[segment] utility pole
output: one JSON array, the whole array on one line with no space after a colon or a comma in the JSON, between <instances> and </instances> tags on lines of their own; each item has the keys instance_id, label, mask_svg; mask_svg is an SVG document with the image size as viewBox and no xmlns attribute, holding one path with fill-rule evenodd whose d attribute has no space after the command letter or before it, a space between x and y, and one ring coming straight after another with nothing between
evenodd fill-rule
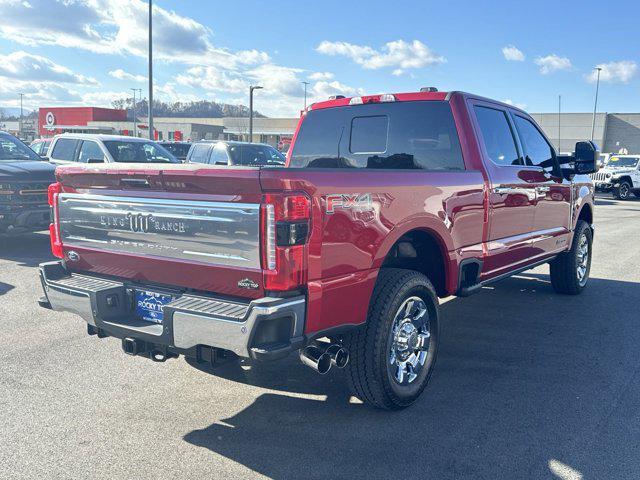
<instances>
[{"instance_id":1,"label":"utility pole","mask_svg":"<svg viewBox=\"0 0 640 480\"><path fill-rule=\"evenodd\" d=\"M307 107L307 87L309 84L309 82L307 81L303 81L301 82L304 86L304 107L305 111Z\"/></svg>"},{"instance_id":2,"label":"utility pole","mask_svg":"<svg viewBox=\"0 0 640 480\"><path fill-rule=\"evenodd\" d=\"M137 138L137 122L136 117L137 111L136 106L137 108L136 99L136 93L137 89L135 88L130 88L133 92L133 136Z\"/></svg>"},{"instance_id":3,"label":"utility pole","mask_svg":"<svg viewBox=\"0 0 640 480\"><path fill-rule=\"evenodd\" d=\"M254 90L260 89L264 88L261 86L250 86L249 110L249 142L253 142L253 94Z\"/></svg>"},{"instance_id":4,"label":"utility pole","mask_svg":"<svg viewBox=\"0 0 640 480\"><path fill-rule=\"evenodd\" d=\"M561 95L558 95L558 152L560 155L561 151Z\"/></svg>"},{"instance_id":5,"label":"utility pole","mask_svg":"<svg viewBox=\"0 0 640 480\"><path fill-rule=\"evenodd\" d=\"M148 84L149 91L148 114L148 118L149 138L153 141L155 138L154 134L153 119L153 58L152 35L152 0L149 0L148 24L148 33L149 37L148 42L148 69L149 73Z\"/></svg>"},{"instance_id":6,"label":"utility pole","mask_svg":"<svg viewBox=\"0 0 640 480\"><path fill-rule=\"evenodd\" d=\"M597 105L599 89L599 85L600 73L602 69L601 67L594 67L597 72L597 76L596 89L594 107L591 135L591 141L595 140L594 139L594 135L596 118Z\"/></svg>"},{"instance_id":7,"label":"utility pole","mask_svg":"<svg viewBox=\"0 0 640 480\"><path fill-rule=\"evenodd\" d=\"M22 137L23 121L23 101L24 93L19 93L20 99L20 117L18 133L18 137L20 138Z\"/></svg>"}]
</instances>

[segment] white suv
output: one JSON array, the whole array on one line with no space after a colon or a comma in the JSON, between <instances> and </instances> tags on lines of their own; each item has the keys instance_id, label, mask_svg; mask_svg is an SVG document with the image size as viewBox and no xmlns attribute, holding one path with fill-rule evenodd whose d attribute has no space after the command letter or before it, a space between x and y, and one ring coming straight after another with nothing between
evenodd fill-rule
<instances>
[{"instance_id":1,"label":"white suv","mask_svg":"<svg viewBox=\"0 0 640 480\"><path fill-rule=\"evenodd\" d=\"M591 175L597 191L606 192L610 192L617 198L623 200L629 199L632 193L636 196L640 198L640 155L612 155L607 164L596 173Z\"/></svg>"},{"instance_id":2,"label":"white suv","mask_svg":"<svg viewBox=\"0 0 640 480\"><path fill-rule=\"evenodd\" d=\"M147 139L115 135L89 134L65 134L55 136L49 149L49 162L56 164L85 163L109 163L113 162L126 163L181 163L172 154L155 142Z\"/></svg>"}]
</instances>

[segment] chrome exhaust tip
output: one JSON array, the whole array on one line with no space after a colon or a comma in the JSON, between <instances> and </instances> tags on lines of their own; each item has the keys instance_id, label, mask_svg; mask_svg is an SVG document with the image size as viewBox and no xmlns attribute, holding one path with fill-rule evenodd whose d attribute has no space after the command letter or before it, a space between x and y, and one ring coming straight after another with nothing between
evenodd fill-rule
<instances>
[{"instance_id":1,"label":"chrome exhaust tip","mask_svg":"<svg viewBox=\"0 0 640 480\"><path fill-rule=\"evenodd\" d=\"M328 346L325 352L330 355L332 364L338 368L342 369L346 367L349 361L350 356L348 350L338 344L332 344Z\"/></svg>"},{"instance_id":2,"label":"chrome exhaust tip","mask_svg":"<svg viewBox=\"0 0 640 480\"><path fill-rule=\"evenodd\" d=\"M333 363L330 355L322 349L315 345L310 345L300 350L300 359L302 363L313 369L317 372L322 375L326 374L330 369Z\"/></svg>"}]
</instances>

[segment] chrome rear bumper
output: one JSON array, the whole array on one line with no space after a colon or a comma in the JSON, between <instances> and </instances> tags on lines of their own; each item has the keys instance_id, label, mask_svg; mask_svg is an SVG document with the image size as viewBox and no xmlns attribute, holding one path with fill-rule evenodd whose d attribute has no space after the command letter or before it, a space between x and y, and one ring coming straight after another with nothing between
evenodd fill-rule
<instances>
[{"instance_id":1,"label":"chrome rear bumper","mask_svg":"<svg viewBox=\"0 0 640 480\"><path fill-rule=\"evenodd\" d=\"M270 353L275 357L301 347L304 341L304 325L306 310L305 296L286 298L266 297L246 303L226 298L185 293L175 293L175 299L164 307L164 319L162 324L156 324L137 319L132 308L135 288L152 289L156 287L67 272L61 262L48 262L40 265L39 269L42 285L50 308L56 311L70 312L78 315L105 335L121 338L134 338L157 345L161 345L184 351L200 346L207 346L231 351L243 357L268 358Z\"/></svg>"}]
</instances>

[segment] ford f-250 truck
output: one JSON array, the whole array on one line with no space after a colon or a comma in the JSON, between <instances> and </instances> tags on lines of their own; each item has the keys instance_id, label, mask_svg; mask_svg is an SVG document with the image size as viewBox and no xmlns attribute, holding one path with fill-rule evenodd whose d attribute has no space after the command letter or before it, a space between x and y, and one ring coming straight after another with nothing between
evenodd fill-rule
<instances>
[{"instance_id":1,"label":"ford f-250 truck","mask_svg":"<svg viewBox=\"0 0 640 480\"><path fill-rule=\"evenodd\" d=\"M512 106L460 92L429 91L332 99L312 105L303 112L284 167L218 167L211 165L132 165L116 164L60 167L49 194L54 220L51 226L52 251L61 260L40 265L44 307L78 314L88 323L88 334L121 338L124 352L162 361L182 354L206 363L230 352L257 360L277 359L298 350L303 361L323 374L333 365L344 367L353 393L368 404L387 409L403 408L416 400L425 387L433 369L439 342L438 297L471 295L489 283L548 262L554 289L562 294L579 294L589 277L593 231L593 186L586 174L596 171L597 150L592 142L578 142L574 156L560 157L530 115Z\"/></svg>"}]
</instances>

